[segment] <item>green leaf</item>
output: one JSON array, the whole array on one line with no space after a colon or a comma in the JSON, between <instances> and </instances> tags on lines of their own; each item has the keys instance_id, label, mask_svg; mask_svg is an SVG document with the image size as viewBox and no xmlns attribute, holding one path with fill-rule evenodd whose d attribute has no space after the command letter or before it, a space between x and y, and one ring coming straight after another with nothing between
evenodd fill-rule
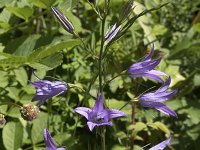
<instances>
[{"instance_id":1,"label":"green leaf","mask_svg":"<svg viewBox=\"0 0 200 150\"><path fill-rule=\"evenodd\" d=\"M18 68L18 67L23 65L27 62L27 58L26 57L18 56L12 56L9 58L1 59L0 62L0 67L5 68L3 69L10 68Z\"/></svg>"},{"instance_id":2,"label":"green leaf","mask_svg":"<svg viewBox=\"0 0 200 150\"><path fill-rule=\"evenodd\" d=\"M157 24L159 25L155 25L152 30L151 33L153 35L157 36L158 35L162 35L167 32L167 28L165 26L161 25Z\"/></svg>"},{"instance_id":3,"label":"green leaf","mask_svg":"<svg viewBox=\"0 0 200 150\"><path fill-rule=\"evenodd\" d=\"M53 45L54 44L50 44L46 46L41 47L37 49L31 54L30 55L28 58L29 62L36 61L36 62L39 61L44 58L55 54L56 53L64 49L70 50L70 49L79 44L80 44L80 41L78 40L68 40L70 41L66 41L58 43Z\"/></svg>"},{"instance_id":4,"label":"green leaf","mask_svg":"<svg viewBox=\"0 0 200 150\"><path fill-rule=\"evenodd\" d=\"M61 8L61 10L63 10L67 11L71 10L78 4L79 0L64 0L60 3L59 8Z\"/></svg>"},{"instance_id":5,"label":"green leaf","mask_svg":"<svg viewBox=\"0 0 200 150\"><path fill-rule=\"evenodd\" d=\"M33 51L38 40L41 36L37 34L32 34L34 35L25 36L21 36L21 37L16 39L9 43L11 44L7 45L4 51L5 52L14 54L18 56L27 56L33 52L31 51Z\"/></svg>"},{"instance_id":6,"label":"green leaf","mask_svg":"<svg viewBox=\"0 0 200 150\"><path fill-rule=\"evenodd\" d=\"M23 67L19 68L14 70L16 76L16 80L23 86L26 86L27 85L28 77L26 71Z\"/></svg>"},{"instance_id":7,"label":"green leaf","mask_svg":"<svg viewBox=\"0 0 200 150\"><path fill-rule=\"evenodd\" d=\"M43 136L44 128L47 128L48 115L45 113L41 113L43 112L39 113L39 114L37 119L33 121L33 125L31 131L31 138L32 142L34 145L39 142L43 141Z\"/></svg>"},{"instance_id":8,"label":"green leaf","mask_svg":"<svg viewBox=\"0 0 200 150\"><path fill-rule=\"evenodd\" d=\"M55 0L28 0L29 2L38 7L46 9L50 8L55 2Z\"/></svg>"},{"instance_id":9,"label":"green leaf","mask_svg":"<svg viewBox=\"0 0 200 150\"><path fill-rule=\"evenodd\" d=\"M7 150L16 150L21 147L23 138L23 127L21 123L19 122L9 122L4 126L3 131L3 140L4 146L5 146Z\"/></svg>"},{"instance_id":10,"label":"green leaf","mask_svg":"<svg viewBox=\"0 0 200 150\"><path fill-rule=\"evenodd\" d=\"M8 11L9 11L18 17L25 20L26 21L28 21L28 18L32 16L33 12L32 8L31 8L27 6L25 6L21 8L16 7L12 7L8 6L10 7L6 7Z\"/></svg>"}]
</instances>

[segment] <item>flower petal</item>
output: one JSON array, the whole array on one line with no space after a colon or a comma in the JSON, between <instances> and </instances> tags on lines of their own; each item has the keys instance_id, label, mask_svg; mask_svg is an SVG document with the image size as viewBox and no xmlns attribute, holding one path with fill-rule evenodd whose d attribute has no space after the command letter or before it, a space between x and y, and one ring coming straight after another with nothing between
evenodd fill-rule
<instances>
[{"instance_id":1,"label":"flower petal","mask_svg":"<svg viewBox=\"0 0 200 150\"><path fill-rule=\"evenodd\" d=\"M167 92L163 92L155 93L157 92L144 94L139 97L139 100L147 101L156 102L161 102L165 101L169 99L175 95L176 95L177 91L178 90L175 90Z\"/></svg>"},{"instance_id":2,"label":"flower petal","mask_svg":"<svg viewBox=\"0 0 200 150\"><path fill-rule=\"evenodd\" d=\"M135 77L133 76L138 74L147 72L153 69L160 63L161 59L162 58L158 58L154 60L149 60L135 63L130 66L128 70L128 74L132 77Z\"/></svg>"},{"instance_id":3,"label":"flower petal","mask_svg":"<svg viewBox=\"0 0 200 150\"><path fill-rule=\"evenodd\" d=\"M47 150L56 150L57 148L55 143L48 130L48 129L45 128L44 131L44 140L46 147Z\"/></svg>"},{"instance_id":4,"label":"flower petal","mask_svg":"<svg viewBox=\"0 0 200 150\"><path fill-rule=\"evenodd\" d=\"M89 115L92 110L90 108L82 107L77 107L75 110L76 113L78 113L83 116L88 120L89 119Z\"/></svg>"},{"instance_id":5,"label":"flower petal","mask_svg":"<svg viewBox=\"0 0 200 150\"><path fill-rule=\"evenodd\" d=\"M101 126L105 125L112 126L112 122L101 123L99 124L92 122L88 121L87 124L91 132L93 130L95 126Z\"/></svg>"},{"instance_id":6,"label":"flower petal","mask_svg":"<svg viewBox=\"0 0 200 150\"><path fill-rule=\"evenodd\" d=\"M167 145L170 141L171 140L171 136L164 141L160 143L149 149L150 150L163 150Z\"/></svg>"},{"instance_id":7,"label":"flower petal","mask_svg":"<svg viewBox=\"0 0 200 150\"><path fill-rule=\"evenodd\" d=\"M108 110L108 114L110 119L123 116L127 116L126 115L124 112L114 109L108 109L107 112Z\"/></svg>"},{"instance_id":8,"label":"flower petal","mask_svg":"<svg viewBox=\"0 0 200 150\"><path fill-rule=\"evenodd\" d=\"M147 55L145 56L144 61L146 60L150 60L152 57L154 53L154 44L153 42L151 52Z\"/></svg>"},{"instance_id":9,"label":"flower petal","mask_svg":"<svg viewBox=\"0 0 200 150\"><path fill-rule=\"evenodd\" d=\"M96 101L92 111L96 112L100 112L104 110L103 105L103 101L102 94L100 93L97 100Z\"/></svg>"},{"instance_id":10,"label":"flower petal","mask_svg":"<svg viewBox=\"0 0 200 150\"><path fill-rule=\"evenodd\" d=\"M162 103L158 102L154 102L144 101L140 101L140 104L144 107L148 107L153 108L169 116L172 116L177 118L177 114L172 110Z\"/></svg>"}]
</instances>

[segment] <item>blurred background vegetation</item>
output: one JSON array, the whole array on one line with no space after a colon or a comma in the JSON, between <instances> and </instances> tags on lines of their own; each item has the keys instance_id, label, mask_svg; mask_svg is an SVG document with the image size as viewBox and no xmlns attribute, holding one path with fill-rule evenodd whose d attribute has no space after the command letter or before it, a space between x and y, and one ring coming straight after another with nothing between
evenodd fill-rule
<instances>
[{"instance_id":1,"label":"blurred background vegetation","mask_svg":"<svg viewBox=\"0 0 200 150\"><path fill-rule=\"evenodd\" d=\"M90 150L97 149L100 140L96 134L89 131L87 127L85 119L74 113L73 109L78 106L93 106L94 101L90 96L79 89L71 89L65 94L48 101L41 109L38 118L31 122L26 122L21 118L18 106L30 103L35 93L35 89L28 84L28 80L35 80L31 73L34 68L38 76L46 79L55 80L44 76L51 76L57 78L66 82L76 84L90 93L91 95L96 96L98 91L98 57L100 46L100 20L93 9L95 0L85 1L87 0L1 0L0 7L0 113L4 114L7 121L6 125L0 129L0 149L14 150L21 149L25 150L32 149L36 150L44 149L43 134L43 129L48 128L57 144L75 150ZM157 67L171 76L172 80L171 89L179 89L178 95L172 100L165 102L169 107L176 111L178 115L178 119L167 117L153 110L148 110L138 107L136 117L136 124L131 125L131 108L130 104L126 105L122 110L129 116L126 118L120 118L113 121L113 127L107 127L106 145L107 149L116 150L121 150L126 149L129 144L129 137L134 136L134 146L136 150L140 149L147 144L152 143L150 147L165 139L171 134L173 137L168 148L172 150L198 150L200 138L200 56L200 0L135 0L134 5L133 14L137 15L144 10L158 7L162 4L168 2L168 4L139 18L123 36L109 48L108 52L103 62L104 70L104 81L107 81L128 68L132 63L137 61L145 55L145 51L151 47L151 43L154 42L157 56L163 56L162 63ZM153 86L159 87L157 83L144 79L140 79L137 83L133 81L126 75L122 75L104 86L104 96L106 99L106 105L110 108L120 109L125 104L131 100L133 96L137 96L143 91ZM83 46L80 41L70 34L66 32L58 22L50 9L51 6L55 6L63 12L69 19L74 24L75 30L86 43L86 47ZM106 28L118 21L121 12L127 0L111 0L110 9L106 22ZM103 0L96 0L100 13L104 4ZM144 148L148 150L149 146Z\"/></svg>"}]
</instances>

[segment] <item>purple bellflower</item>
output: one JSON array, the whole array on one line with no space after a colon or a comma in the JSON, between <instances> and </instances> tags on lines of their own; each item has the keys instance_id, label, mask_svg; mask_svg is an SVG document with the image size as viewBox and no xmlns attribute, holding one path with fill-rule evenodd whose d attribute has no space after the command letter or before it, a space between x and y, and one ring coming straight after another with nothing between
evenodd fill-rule
<instances>
[{"instance_id":1,"label":"purple bellflower","mask_svg":"<svg viewBox=\"0 0 200 150\"><path fill-rule=\"evenodd\" d=\"M48 130L48 129L45 128L44 131L44 141L46 146L46 150L67 150L64 148L57 148L56 144L55 143Z\"/></svg>"},{"instance_id":2,"label":"purple bellflower","mask_svg":"<svg viewBox=\"0 0 200 150\"><path fill-rule=\"evenodd\" d=\"M169 76L167 80L157 91L144 94L143 94L138 98L141 105L141 106L146 107L150 107L155 109L169 116L177 117L177 114L172 110L162 103L163 102L169 99L175 95L176 95L177 91L178 90L167 91L168 88L171 82L171 78Z\"/></svg>"},{"instance_id":3,"label":"purple bellflower","mask_svg":"<svg viewBox=\"0 0 200 150\"><path fill-rule=\"evenodd\" d=\"M110 119L123 116L126 116L126 114L118 110L112 109L104 109L103 105L103 101L102 96L103 95L99 94L98 99L97 99L93 108L93 109L88 108L84 107L79 107L75 109L75 113L76 112L83 116L88 120L87 124L91 132L93 130L95 126L99 126L106 125L112 126L112 122L109 121Z\"/></svg>"},{"instance_id":4,"label":"purple bellflower","mask_svg":"<svg viewBox=\"0 0 200 150\"><path fill-rule=\"evenodd\" d=\"M35 101L41 100L41 102L38 107L39 109L41 105L48 99L53 98L51 97L56 96L66 92L68 87L67 88L67 84L63 82L59 81L53 81L53 82L46 80L42 80L38 77L37 77L35 73L33 71L33 75L39 80L34 82L30 81L29 81L34 87L35 85L36 90L36 94L34 98L33 96L32 102Z\"/></svg>"},{"instance_id":5,"label":"purple bellflower","mask_svg":"<svg viewBox=\"0 0 200 150\"><path fill-rule=\"evenodd\" d=\"M163 150L167 145L170 141L171 140L171 136L164 141L160 143L149 149L150 150Z\"/></svg>"},{"instance_id":6,"label":"purple bellflower","mask_svg":"<svg viewBox=\"0 0 200 150\"><path fill-rule=\"evenodd\" d=\"M150 53L146 55L144 59L143 60L143 61L138 62L131 65L128 70L128 73L130 77L134 78L143 77L141 76L148 78L164 83L164 80L159 76L167 76L166 74L160 71L156 70L153 69L160 63L161 59L161 57L153 60L151 59L154 53L154 45L153 45Z\"/></svg>"},{"instance_id":7,"label":"purple bellflower","mask_svg":"<svg viewBox=\"0 0 200 150\"><path fill-rule=\"evenodd\" d=\"M105 40L108 42L106 43L110 42L114 37L115 39L115 37L119 31L121 27L121 26L120 24L117 28L115 23L112 27L111 25L111 27L108 31L105 36Z\"/></svg>"}]
</instances>

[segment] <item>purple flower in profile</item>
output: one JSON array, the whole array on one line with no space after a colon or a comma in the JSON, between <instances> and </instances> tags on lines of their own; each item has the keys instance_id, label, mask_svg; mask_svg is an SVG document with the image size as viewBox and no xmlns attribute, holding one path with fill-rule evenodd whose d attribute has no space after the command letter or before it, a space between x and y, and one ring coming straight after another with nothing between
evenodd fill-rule
<instances>
[{"instance_id":1,"label":"purple flower in profile","mask_svg":"<svg viewBox=\"0 0 200 150\"><path fill-rule=\"evenodd\" d=\"M153 60L151 59L154 53L154 44L153 46L150 53L146 55L144 59L142 59L144 60L133 64L129 67L128 72L129 76L133 78L144 77L146 77L157 81L160 82L164 83L164 80L159 76L167 76L166 74L160 71L156 70L153 69L160 63L161 59L161 57Z\"/></svg>"},{"instance_id":2,"label":"purple flower in profile","mask_svg":"<svg viewBox=\"0 0 200 150\"><path fill-rule=\"evenodd\" d=\"M108 31L105 36L105 40L108 42L109 42L116 36L119 31L121 27L121 25L120 25L117 27L115 23L112 27L111 25L111 27Z\"/></svg>"},{"instance_id":3,"label":"purple flower in profile","mask_svg":"<svg viewBox=\"0 0 200 150\"><path fill-rule=\"evenodd\" d=\"M160 143L149 149L150 150L163 150L167 145L170 141L171 140L171 136L164 141Z\"/></svg>"},{"instance_id":4,"label":"purple flower in profile","mask_svg":"<svg viewBox=\"0 0 200 150\"><path fill-rule=\"evenodd\" d=\"M44 131L44 141L46 146L46 150L67 150L64 148L57 148L56 144L55 143L48 130L48 129L45 128Z\"/></svg>"},{"instance_id":5,"label":"purple flower in profile","mask_svg":"<svg viewBox=\"0 0 200 150\"><path fill-rule=\"evenodd\" d=\"M88 108L84 107L79 107L75 109L75 113L76 112L83 116L88 120L87 124L90 130L91 132L95 126L99 126L106 125L112 126L112 122L109 121L110 119L123 116L127 116L124 113L118 110L112 109L104 109L103 104L102 94L99 94L98 99L97 99L93 108L93 109Z\"/></svg>"},{"instance_id":6,"label":"purple flower in profile","mask_svg":"<svg viewBox=\"0 0 200 150\"><path fill-rule=\"evenodd\" d=\"M40 101L43 101L39 104L38 108L48 99L53 98L51 97L59 95L67 91L67 84L63 82L59 81L53 81L53 82L46 80L42 80L38 77L36 76L34 72L33 71L33 75L39 80L34 82L30 81L28 82L34 86L35 86L36 89L36 93L35 97L33 97L32 101L42 100Z\"/></svg>"},{"instance_id":7,"label":"purple flower in profile","mask_svg":"<svg viewBox=\"0 0 200 150\"><path fill-rule=\"evenodd\" d=\"M168 88L171 82L171 78L169 76L167 80L157 91L144 94L140 95L138 99L139 99L139 103L144 107L150 107L155 109L169 116L172 116L177 117L177 114L172 110L162 103L163 102L169 99L175 95L176 95L177 91L178 90L167 91Z\"/></svg>"}]
</instances>

